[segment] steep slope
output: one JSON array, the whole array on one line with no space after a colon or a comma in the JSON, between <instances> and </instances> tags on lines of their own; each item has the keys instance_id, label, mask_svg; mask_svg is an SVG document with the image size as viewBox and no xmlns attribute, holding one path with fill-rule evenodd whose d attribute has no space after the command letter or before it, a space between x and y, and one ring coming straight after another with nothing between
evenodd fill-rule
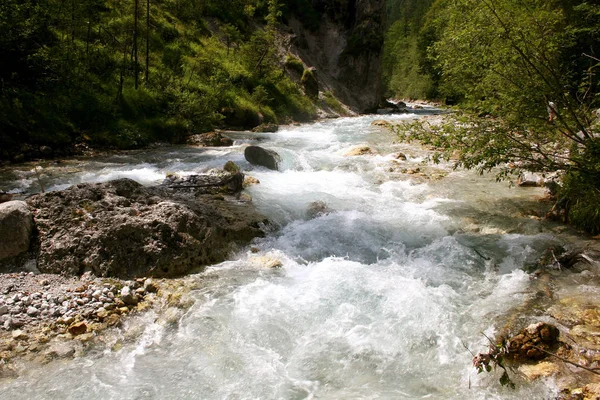
<instances>
[{"instance_id":1,"label":"steep slope","mask_svg":"<svg viewBox=\"0 0 600 400\"><path fill-rule=\"evenodd\" d=\"M292 51L296 53L310 66L316 68L316 72L322 91L330 91L338 98L356 112L367 112L376 108L381 98L380 71L385 20L386 0L355 0L344 2L337 0L296 0L288 2L287 22L294 37L292 41Z\"/></svg>"}]
</instances>

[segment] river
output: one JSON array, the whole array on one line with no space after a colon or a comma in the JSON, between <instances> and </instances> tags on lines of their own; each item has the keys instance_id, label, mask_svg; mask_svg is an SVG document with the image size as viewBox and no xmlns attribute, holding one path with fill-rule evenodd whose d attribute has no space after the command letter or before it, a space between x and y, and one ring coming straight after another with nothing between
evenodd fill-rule
<instances>
[{"instance_id":1,"label":"river","mask_svg":"<svg viewBox=\"0 0 600 400\"><path fill-rule=\"evenodd\" d=\"M555 225L530 217L524 210L543 194L543 189L512 187L476 173L423 163L428 152L415 144L397 143L393 133L370 124L378 116L362 116L284 128L273 134L234 133L234 148L168 147L109 156L45 164L40 180L47 190L56 190L78 182L99 182L126 176L145 184L160 182L169 171L185 175L224 165L230 159L238 164L261 183L246 189L256 206L279 228L253 244L255 255L249 248L189 279L195 288L189 293L191 307L166 324L156 309L131 319L126 326L84 356L71 361L57 361L31 370L20 378L0 384L0 398L7 399L538 399L553 397L552 381L529 384L518 381L516 391L499 385L499 374L475 374L469 351L484 351L488 345L483 333L491 337L500 329L499 321L533 295L532 277L522 269L556 240ZM278 151L283 159L281 172L251 166L243 158L243 145L251 143ZM1 174L0 189L38 191L38 179L25 168L17 167ZM379 154L350 157L343 155L357 145L368 145ZM268 270L257 263L258 257L280 260L282 268ZM414 113L385 118L393 120L417 118ZM321 213L308 212L313 202L318 202ZM400 151L408 158L393 164Z\"/></svg>"}]
</instances>

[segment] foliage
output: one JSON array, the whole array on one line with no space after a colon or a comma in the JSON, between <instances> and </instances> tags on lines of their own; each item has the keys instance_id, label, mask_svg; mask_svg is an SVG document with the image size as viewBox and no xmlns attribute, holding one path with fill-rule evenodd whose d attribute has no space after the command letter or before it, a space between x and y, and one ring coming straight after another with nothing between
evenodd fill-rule
<instances>
[{"instance_id":1,"label":"foliage","mask_svg":"<svg viewBox=\"0 0 600 400\"><path fill-rule=\"evenodd\" d=\"M436 96L434 80L426 69L426 48L429 43L423 30L426 21L425 17L434 0L388 0L387 11L389 27L385 36L383 52L383 79L388 97L414 98L432 98Z\"/></svg>"},{"instance_id":2,"label":"foliage","mask_svg":"<svg viewBox=\"0 0 600 400\"><path fill-rule=\"evenodd\" d=\"M302 75L304 72L304 65L301 60L290 54L288 54L286 58L285 64L288 69L295 71L299 74Z\"/></svg>"},{"instance_id":3,"label":"foliage","mask_svg":"<svg viewBox=\"0 0 600 400\"><path fill-rule=\"evenodd\" d=\"M435 39L428 49L428 60L439 75L438 90L447 98L461 99L460 110L439 126L422 126L409 129L408 138L420 140L439 149L436 158L456 157L456 165L485 172L497 168L499 179L524 170L544 172L563 171L566 178L561 195L561 204L567 208L566 217L588 231L597 232L598 221L597 184L600 180L600 134L593 110L599 107L597 70L600 64L595 52L600 23L599 7L584 1L506 0L438 0L433 7L441 7L445 12L429 16L427 28Z\"/></svg>"},{"instance_id":4,"label":"foliage","mask_svg":"<svg viewBox=\"0 0 600 400\"><path fill-rule=\"evenodd\" d=\"M477 369L478 373L486 372L490 373L494 370L501 369L502 373L499 381L502 386L507 386L514 389L516 385L511 380L504 362L504 358L508 353L508 344L505 339L501 342L496 344L488 338L490 345L487 353L480 353L473 357L473 366Z\"/></svg>"},{"instance_id":5,"label":"foliage","mask_svg":"<svg viewBox=\"0 0 600 400\"><path fill-rule=\"evenodd\" d=\"M344 116L348 114L346 109L344 107L339 101L331 92L327 91L323 93L323 99L326 105L332 110L338 114Z\"/></svg>"},{"instance_id":6,"label":"foliage","mask_svg":"<svg viewBox=\"0 0 600 400\"><path fill-rule=\"evenodd\" d=\"M179 142L186 135L211 129L229 121L229 115L243 115L237 121L246 125L250 119L263 117L270 121L299 117L305 119L315 117L314 105L302 96L302 90L286 76L283 63L277 51L278 41L277 25L282 14L282 3L277 0L235 0L225 3L214 0L135 0L124 2L113 0L86 0L68 3L58 0L7 0L0 3L0 157L8 157L17 152L24 143L57 147L69 146L82 138L96 145L124 147L139 147L155 140Z\"/></svg>"}]
</instances>

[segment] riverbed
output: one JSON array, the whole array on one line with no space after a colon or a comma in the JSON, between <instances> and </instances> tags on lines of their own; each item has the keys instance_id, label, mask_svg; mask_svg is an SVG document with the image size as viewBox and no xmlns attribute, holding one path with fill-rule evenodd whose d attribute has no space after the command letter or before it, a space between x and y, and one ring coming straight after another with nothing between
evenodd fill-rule
<instances>
[{"instance_id":1,"label":"riverbed","mask_svg":"<svg viewBox=\"0 0 600 400\"><path fill-rule=\"evenodd\" d=\"M361 116L286 127L271 134L228 133L235 141L233 148L164 147L92 158L41 163L41 172L32 173L33 164L1 171L0 188L19 193L62 189L79 182L98 182L127 177L149 185L161 182L167 174L188 175L220 167L231 160L261 183L246 189L255 206L271 220L276 229L223 263L208 267L205 272L188 278L195 282L189 296L192 304L172 323L161 323L160 310L152 310L129 321L138 333L123 338L122 347L109 342L80 358L37 367L15 380L0 382L0 398L13 399L390 399L551 399L556 391L552 379L528 383L516 378L516 390L500 386L497 374L476 374L471 364L472 353L486 350L489 338L501 329L500 321L535 294L534 276L527 271L544 250L565 240L562 226L538 218L544 188L519 188L472 171L454 170L451 164L434 165L427 160L429 152L417 144L397 143L397 137L387 129L371 125L379 116ZM280 172L249 165L242 151L248 143L274 150L283 157ZM345 155L356 146L369 146L370 153L358 156ZM415 113L385 117L395 122L421 117ZM264 268L268 262L282 265L278 268ZM532 313L530 323L540 318Z\"/></svg>"}]
</instances>

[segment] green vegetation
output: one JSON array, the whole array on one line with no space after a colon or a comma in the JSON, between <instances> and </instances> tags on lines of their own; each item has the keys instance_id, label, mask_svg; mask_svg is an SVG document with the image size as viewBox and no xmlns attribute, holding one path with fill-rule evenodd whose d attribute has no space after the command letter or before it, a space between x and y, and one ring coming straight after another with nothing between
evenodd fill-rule
<instances>
[{"instance_id":1,"label":"green vegetation","mask_svg":"<svg viewBox=\"0 0 600 400\"><path fill-rule=\"evenodd\" d=\"M342 116L344 116L348 115L348 113L341 102L340 102L331 92L327 91L323 93L323 100L327 107L331 109L333 111Z\"/></svg>"},{"instance_id":2,"label":"green vegetation","mask_svg":"<svg viewBox=\"0 0 600 400\"><path fill-rule=\"evenodd\" d=\"M287 68L296 72L302 76L305 70L304 65L301 60L290 54L286 57L286 59L285 64Z\"/></svg>"},{"instance_id":3,"label":"green vegetation","mask_svg":"<svg viewBox=\"0 0 600 400\"><path fill-rule=\"evenodd\" d=\"M460 101L460 109L442 125L433 127L421 126L404 133L411 139L418 139L439 149L438 157L449 158L452 153L458 153L457 167L476 168L482 172L498 168L499 179L524 170L543 172L560 171L564 178L557 194L557 206L565 219L595 234L600 233L599 197L600 183L600 131L595 110L600 107L598 68L600 64L599 44L600 24L600 6L588 1L574 0L551 1L537 0L437 0L422 23L421 40L427 41L425 62L420 72L427 74L437 93L445 98Z\"/></svg>"},{"instance_id":4,"label":"green vegetation","mask_svg":"<svg viewBox=\"0 0 600 400\"><path fill-rule=\"evenodd\" d=\"M0 158L17 154L24 144L35 147L46 145L56 148L67 147L82 139L92 144L126 148L139 147L156 140L177 142L187 135L209 130L222 124L250 128L262 122L278 122L292 119L305 120L315 117L315 107L302 93L299 86L290 80L278 55L278 37L276 26L282 14L281 4L276 0L235 0L225 3L214 0L134 0L128 1L106 0L61 1L5 0L0 5Z\"/></svg>"},{"instance_id":5,"label":"green vegetation","mask_svg":"<svg viewBox=\"0 0 600 400\"><path fill-rule=\"evenodd\" d=\"M387 90L387 97L396 97L417 99L432 98L437 95L434 84L434 80L426 70L426 54L427 40L422 31L425 23L425 17L434 0L389 0L387 6L389 28L385 37L383 59L383 80Z\"/></svg>"}]
</instances>

